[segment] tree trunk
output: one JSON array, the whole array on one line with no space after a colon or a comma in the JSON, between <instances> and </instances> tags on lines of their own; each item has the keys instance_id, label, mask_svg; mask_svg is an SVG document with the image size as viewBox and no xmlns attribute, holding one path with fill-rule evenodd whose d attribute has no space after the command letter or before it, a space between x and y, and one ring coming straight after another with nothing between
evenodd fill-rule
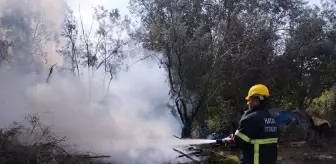
<instances>
[{"instance_id":1,"label":"tree trunk","mask_svg":"<svg viewBox=\"0 0 336 164\"><path fill-rule=\"evenodd\" d=\"M298 107L300 111L306 111L305 107L304 98L305 97L301 96L297 98L297 107Z\"/></svg>"},{"instance_id":2,"label":"tree trunk","mask_svg":"<svg viewBox=\"0 0 336 164\"><path fill-rule=\"evenodd\" d=\"M182 129L181 138L191 138L191 130L192 128L191 123L187 122L189 123L186 123Z\"/></svg>"}]
</instances>

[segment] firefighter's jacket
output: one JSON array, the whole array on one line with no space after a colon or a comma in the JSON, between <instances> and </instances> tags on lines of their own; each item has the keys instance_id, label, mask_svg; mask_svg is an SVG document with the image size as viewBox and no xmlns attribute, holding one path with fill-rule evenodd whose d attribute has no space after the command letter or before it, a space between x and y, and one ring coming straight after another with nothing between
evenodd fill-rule
<instances>
[{"instance_id":1,"label":"firefighter's jacket","mask_svg":"<svg viewBox=\"0 0 336 164\"><path fill-rule=\"evenodd\" d=\"M240 121L239 126L235 133L234 139L237 145L241 150L241 155L240 164L277 164L277 150L279 133L278 131L278 127L274 119L269 111L265 107L259 106L249 110L245 111Z\"/></svg>"}]
</instances>

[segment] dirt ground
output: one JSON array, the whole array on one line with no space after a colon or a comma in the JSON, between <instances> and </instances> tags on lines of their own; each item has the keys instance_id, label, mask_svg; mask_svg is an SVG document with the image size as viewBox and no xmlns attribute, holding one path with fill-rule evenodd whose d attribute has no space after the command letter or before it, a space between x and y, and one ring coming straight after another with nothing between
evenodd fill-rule
<instances>
[{"instance_id":1,"label":"dirt ground","mask_svg":"<svg viewBox=\"0 0 336 164\"><path fill-rule=\"evenodd\" d=\"M293 143L284 144L279 147L278 162L278 164L336 164L336 142L325 142L317 144L314 145L303 142L291 142Z\"/></svg>"},{"instance_id":2,"label":"dirt ground","mask_svg":"<svg viewBox=\"0 0 336 164\"><path fill-rule=\"evenodd\" d=\"M319 140L319 142L315 142L318 140L314 140L314 142L302 141L288 141L281 140L278 149L278 164L336 164L336 139L332 139L335 141L325 140ZM221 163L225 164L230 163L237 163L233 161L227 162L227 156L239 156L240 152L235 146L230 147L219 144L214 145L202 145L201 149L197 149L198 151L201 150L199 154L200 155L205 157L209 157L202 163Z\"/></svg>"}]
</instances>

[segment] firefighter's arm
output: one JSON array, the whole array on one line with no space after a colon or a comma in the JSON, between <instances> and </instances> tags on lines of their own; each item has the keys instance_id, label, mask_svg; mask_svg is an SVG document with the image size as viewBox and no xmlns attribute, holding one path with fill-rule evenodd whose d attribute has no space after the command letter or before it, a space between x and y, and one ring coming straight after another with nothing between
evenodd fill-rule
<instances>
[{"instance_id":1,"label":"firefighter's arm","mask_svg":"<svg viewBox=\"0 0 336 164\"><path fill-rule=\"evenodd\" d=\"M252 137L255 137L257 132L257 125L254 124L256 124L255 121L251 120L251 118L246 118L241 120L239 126L234 135L234 140L238 148L244 148L247 143L248 145Z\"/></svg>"}]
</instances>

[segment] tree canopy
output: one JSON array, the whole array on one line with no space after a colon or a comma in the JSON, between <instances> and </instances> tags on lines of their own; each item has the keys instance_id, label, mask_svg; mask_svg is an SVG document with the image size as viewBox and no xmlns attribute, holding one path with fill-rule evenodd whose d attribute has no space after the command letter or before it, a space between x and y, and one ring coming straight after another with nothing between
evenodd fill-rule
<instances>
[{"instance_id":1,"label":"tree canopy","mask_svg":"<svg viewBox=\"0 0 336 164\"><path fill-rule=\"evenodd\" d=\"M333 86L336 82L335 21L335 1L323 1L323 7L311 6L304 1L300 0L273 1L269 0L264 1L202 0L189 0L185 1L179 0L131 0L132 12L141 16L141 26L134 38L143 43L143 47L163 53L161 63L167 71L167 76L171 90L171 96L175 103L175 110L184 126L182 134L183 137L190 137L192 129L206 123L206 119L209 115L209 109L213 107L223 108L224 103L228 111L239 111L245 105L244 98L248 90L253 84L260 83L266 84L271 90L273 105L283 107L297 107L302 110L307 109L314 99ZM228 110L233 108L237 110Z\"/></svg>"}]
</instances>

